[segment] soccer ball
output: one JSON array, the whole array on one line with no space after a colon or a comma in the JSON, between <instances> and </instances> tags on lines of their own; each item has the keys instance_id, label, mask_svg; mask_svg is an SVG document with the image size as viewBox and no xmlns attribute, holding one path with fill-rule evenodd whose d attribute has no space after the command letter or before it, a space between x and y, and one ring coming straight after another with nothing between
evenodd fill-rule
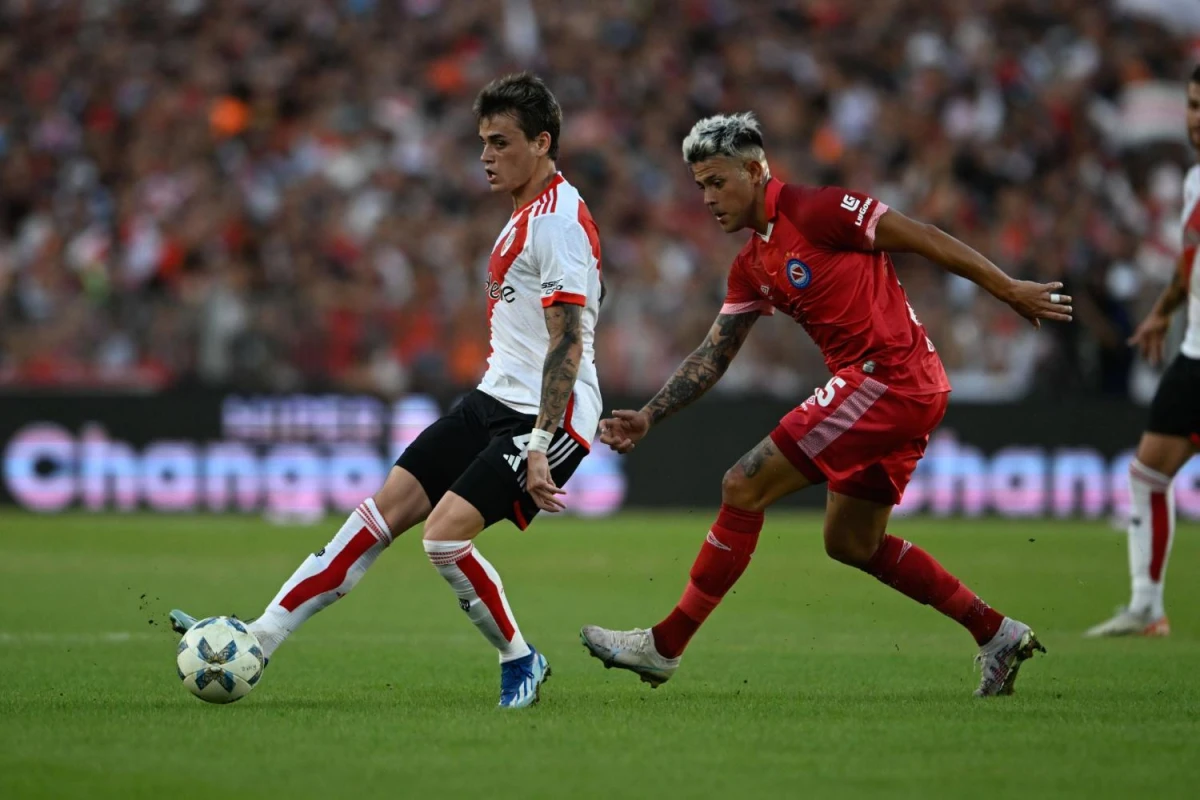
<instances>
[{"instance_id":1,"label":"soccer ball","mask_svg":"<svg viewBox=\"0 0 1200 800\"><path fill-rule=\"evenodd\" d=\"M221 704L234 702L248 694L261 677L264 665L264 655L257 639L240 620L221 616L200 620L187 631L179 643L177 651L177 666L179 678L187 689L204 701Z\"/></svg>"}]
</instances>

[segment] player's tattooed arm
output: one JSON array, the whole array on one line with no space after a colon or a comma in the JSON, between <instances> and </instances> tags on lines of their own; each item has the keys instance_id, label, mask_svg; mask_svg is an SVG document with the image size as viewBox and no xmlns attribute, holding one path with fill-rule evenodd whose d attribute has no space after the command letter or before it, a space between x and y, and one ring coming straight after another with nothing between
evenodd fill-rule
<instances>
[{"instance_id":1,"label":"player's tattooed arm","mask_svg":"<svg viewBox=\"0 0 1200 800\"><path fill-rule=\"evenodd\" d=\"M543 309L550 342L544 365L540 409L535 427L553 432L561 422L573 390L583 351L582 322L583 306L571 304L558 303Z\"/></svg>"},{"instance_id":2,"label":"player's tattooed arm","mask_svg":"<svg viewBox=\"0 0 1200 800\"><path fill-rule=\"evenodd\" d=\"M760 313L754 312L736 314L719 314L704 341L683 361L665 385L641 410L649 416L651 423L657 423L696 400L719 381L740 349Z\"/></svg>"}]
</instances>

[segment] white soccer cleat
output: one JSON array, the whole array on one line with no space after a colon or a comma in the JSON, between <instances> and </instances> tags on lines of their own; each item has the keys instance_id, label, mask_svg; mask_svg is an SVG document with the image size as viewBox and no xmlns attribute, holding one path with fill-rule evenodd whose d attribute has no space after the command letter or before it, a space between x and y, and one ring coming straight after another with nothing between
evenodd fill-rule
<instances>
[{"instance_id":1,"label":"white soccer cleat","mask_svg":"<svg viewBox=\"0 0 1200 800\"><path fill-rule=\"evenodd\" d=\"M656 650L652 631L644 629L635 629L628 631L616 631L594 626L584 626L580 633L581 641L592 655L603 662L606 668L616 667L637 673L643 681L655 688L669 680L678 668L681 658L666 658Z\"/></svg>"},{"instance_id":2,"label":"white soccer cleat","mask_svg":"<svg viewBox=\"0 0 1200 800\"><path fill-rule=\"evenodd\" d=\"M172 630L181 635L186 634L188 630L196 624L199 619L179 609L172 609L169 614L169 618Z\"/></svg>"},{"instance_id":3,"label":"white soccer cleat","mask_svg":"<svg viewBox=\"0 0 1200 800\"><path fill-rule=\"evenodd\" d=\"M1120 607L1112 618L1092 627L1083 635L1087 638L1126 636L1164 637L1170 635L1170 623L1166 616L1153 617L1150 610L1134 611L1126 607Z\"/></svg>"},{"instance_id":4,"label":"white soccer cleat","mask_svg":"<svg viewBox=\"0 0 1200 800\"><path fill-rule=\"evenodd\" d=\"M1013 686L1022 663L1032 657L1035 651L1047 652L1036 635L1028 625L1006 616L994 638L981 648L975 660L982 672L980 684L974 694L978 697L1013 695Z\"/></svg>"}]
</instances>

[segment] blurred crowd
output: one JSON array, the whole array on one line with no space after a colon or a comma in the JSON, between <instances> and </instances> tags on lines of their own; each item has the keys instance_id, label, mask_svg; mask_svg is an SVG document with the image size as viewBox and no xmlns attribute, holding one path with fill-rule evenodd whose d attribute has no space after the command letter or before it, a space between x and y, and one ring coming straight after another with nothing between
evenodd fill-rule
<instances>
[{"instance_id":1,"label":"blurred crowd","mask_svg":"<svg viewBox=\"0 0 1200 800\"><path fill-rule=\"evenodd\" d=\"M698 116L753 108L762 120L773 174L790 181L860 187L908 214L943 226L1021 278L1063 279L1076 299L1077 323L1035 332L997 302L915 257L897 258L904 286L952 373L959 400L1093 391L1126 394L1148 380L1123 342L1169 276L1178 249L1181 179L1191 160L1183 125L1185 79L1200 56L1200 25L1194 0L134 0L0 0L0 387L217 385L249 390L443 391L475 384L488 357L484 285L486 255L512 207L487 192L470 105L477 90L495 76L526 67L543 75L565 109L560 168L584 195L600 226L608 294L598 331L597 360L606 394L652 392L700 340L719 308L727 268L744 235L724 236L706 213L679 155L679 141ZM800 398L827 378L819 354L789 319L762 320L721 386Z\"/></svg>"}]
</instances>

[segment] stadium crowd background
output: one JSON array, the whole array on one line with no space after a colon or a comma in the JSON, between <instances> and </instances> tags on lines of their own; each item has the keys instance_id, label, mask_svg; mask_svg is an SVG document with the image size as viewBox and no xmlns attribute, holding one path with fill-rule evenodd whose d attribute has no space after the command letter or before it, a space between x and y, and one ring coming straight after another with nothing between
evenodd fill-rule
<instances>
[{"instance_id":1,"label":"stadium crowd background","mask_svg":"<svg viewBox=\"0 0 1200 800\"><path fill-rule=\"evenodd\" d=\"M652 392L700 339L720 306L727 266L744 238L724 236L708 216L679 156L679 142L696 117L753 108L763 122L773 174L788 180L860 187L910 215L941 225L1020 277L1065 280L1076 299L1077 323L1034 334L1003 306L915 258L898 258L903 283L950 369L958 401L1102 392L1146 398L1155 374L1136 363L1123 341L1167 280L1177 251L1181 181L1190 160L1183 129L1184 81L1200 55L1200 4L1179 0L578 0L215 0L0 0L0 387L151 387L203 384L252 390L446 391L475 384L488 356L483 274L487 255L511 208L486 190L470 105L476 91L494 76L525 67L543 74L565 108L561 169L582 191L601 228L608 295L597 339L598 364L606 394ZM720 388L801 398L826 377L819 354L789 319L762 321Z\"/></svg>"}]
</instances>

